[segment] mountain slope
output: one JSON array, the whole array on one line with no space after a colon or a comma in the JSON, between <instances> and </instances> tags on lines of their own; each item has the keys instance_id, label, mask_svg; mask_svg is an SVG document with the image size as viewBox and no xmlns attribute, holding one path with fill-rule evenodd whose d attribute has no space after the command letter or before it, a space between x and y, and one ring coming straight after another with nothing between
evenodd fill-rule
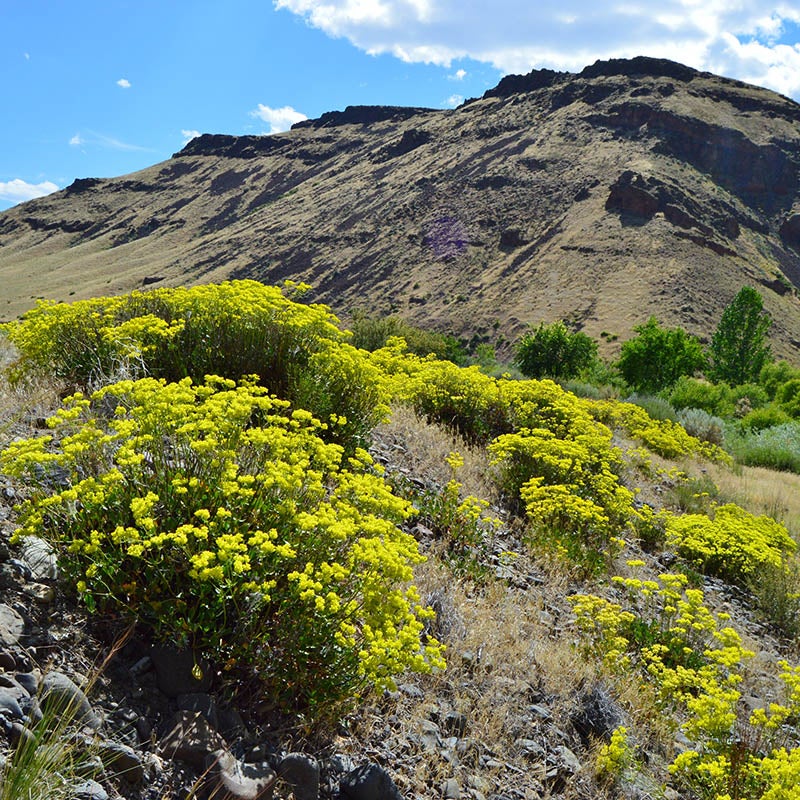
<instances>
[{"instance_id":1,"label":"mountain slope","mask_svg":"<svg viewBox=\"0 0 800 800\"><path fill-rule=\"evenodd\" d=\"M153 285L175 285L233 277L253 277L269 283L289 278L311 282L315 298L338 310L396 311L416 323L490 341L515 338L527 324L564 317L598 338L602 332L628 338L631 328L652 314L704 336L714 329L722 309L744 283L757 286L775 320L776 351L789 357L800 344L800 304L793 288L800 285L800 105L771 92L664 61L643 58L598 62L576 75L545 70L505 78L482 98L448 111L383 107L351 107L296 126L290 132L266 137L203 135L166 162L121 178L77 180L68 189L0 213L0 274L6 301L0 311L6 319L24 311L39 295L60 300Z\"/></svg>"}]
</instances>

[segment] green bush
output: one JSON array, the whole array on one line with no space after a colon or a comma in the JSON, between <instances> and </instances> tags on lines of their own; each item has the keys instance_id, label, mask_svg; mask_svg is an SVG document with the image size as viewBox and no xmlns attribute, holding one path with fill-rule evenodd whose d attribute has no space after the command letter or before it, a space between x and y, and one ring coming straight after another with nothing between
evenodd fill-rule
<instances>
[{"instance_id":1,"label":"green bush","mask_svg":"<svg viewBox=\"0 0 800 800\"><path fill-rule=\"evenodd\" d=\"M451 335L427 330L414 326L397 316L379 317L372 317L362 314L355 314L351 328L353 336L352 343L355 347L372 352L386 346L389 338L398 337L405 339L409 353L424 357L432 354L438 359L447 360L460 365L466 363L466 354L457 339Z\"/></svg>"},{"instance_id":2,"label":"green bush","mask_svg":"<svg viewBox=\"0 0 800 800\"><path fill-rule=\"evenodd\" d=\"M793 418L800 418L800 378L793 378L780 385L775 396L775 401L786 414Z\"/></svg>"},{"instance_id":3,"label":"green bush","mask_svg":"<svg viewBox=\"0 0 800 800\"><path fill-rule=\"evenodd\" d=\"M655 420L668 420L672 422L677 422L678 418L675 409L670 402L661 397L654 395L647 395L635 393L627 398L625 402L634 404L645 410L650 417Z\"/></svg>"},{"instance_id":4,"label":"green bush","mask_svg":"<svg viewBox=\"0 0 800 800\"><path fill-rule=\"evenodd\" d=\"M583 332L570 332L562 321L549 324L542 323L526 332L515 346L514 362L525 376L531 378L562 378L566 379L574 377L590 366L596 357L597 343Z\"/></svg>"},{"instance_id":5,"label":"green bush","mask_svg":"<svg viewBox=\"0 0 800 800\"><path fill-rule=\"evenodd\" d=\"M800 424L794 421L757 431L737 431L729 426L726 432L725 446L734 456L739 463L750 466L758 466L800 474Z\"/></svg>"},{"instance_id":6,"label":"green bush","mask_svg":"<svg viewBox=\"0 0 800 800\"><path fill-rule=\"evenodd\" d=\"M346 337L326 306L297 303L283 293L297 293L305 287L268 287L253 281L235 281L189 288L163 289L65 304L43 302L22 318L3 327L21 355L9 372L14 380L37 374L63 380L83 390L109 382L116 376L137 378L146 375L173 381L188 377L200 383L208 373L236 380L245 375L256 375L271 393L311 410L320 419L334 413L346 420L345 424L333 426L327 434L351 450L364 444L371 430L387 411L380 393L380 374L357 349L343 346Z\"/></svg>"},{"instance_id":7,"label":"green bush","mask_svg":"<svg viewBox=\"0 0 800 800\"><path fill-rule=\"evenodd\" d=\"M714 384L704 380L684 376L677 381L668 396L669 401L675 409L694 408L699 408L710 414L725 418L731 417L735 409L735 400L731 388L725 383Z\"/></svg>"},{"instance_id":8,"label":"green bush","mask_svg":"<svg viewBox=\"0 0 800 800\"><path fill-rule=\"evenodd\" d=\"M765 407L755 409L741 418L740 423L741 430L747 432L758 432L771 427L782 425L790 421L789 415L783 410L776 405L770 405Z\"/></svg>"},{"instance_id":9,"label":"green bush","mask_svg":"<svg viewBox=\"0 0 800 800\"><path fill-rule=\"evenodd\" d=\"M707 361L698 338L690 335L680 327L670 329L662 328L655 317L650 317L647 323L633 328L637 335L622 345L618 368L628 385L638 392L652 393L660 391L673 385L681 376L692 375L705 367Z\"/></svg>"},{"instance_id":10,"label":"green bush","mask_svg":"<svg viewBox=\"0 0 800 800\"><path fill-rule=\"evenodd\" d=\"M774 399L780 386L790 380L800 378L800 369L797 368L782 360L772 363L767 363L762 369L759 375L758 382L764 389L770 399Z\"/></svg>"},{"instance_id":11,"label":"green bush","mask_svg":"<svg viewBox=\"0 0 800 800\"><path fill-rule=\"evenodd\" d=\"M415 540L397 527L411 510L372 469L370 456L362 449L346 460L341 447L319 438L325 427L306 410L291 410L287 402L268 396L265 388L215 377L198 386L187 379L171 384L151 378L121 382L96 391L90 399L74 394L50 422L55 435L14 442L0 455L0 469L31 487L32 495L20 508L21 528L15 536L40 535L55 544L63 570L90 610L120 613L152 629L159 637L191 648L199 655L259 683L272 698L316 708L350 698L366 684L392 685L392 676L407 668L424 671L443 662L437 642L422 643L423 621L428 615L410 581L413 565L423 560Z\"/></svg>"}]
</instances>

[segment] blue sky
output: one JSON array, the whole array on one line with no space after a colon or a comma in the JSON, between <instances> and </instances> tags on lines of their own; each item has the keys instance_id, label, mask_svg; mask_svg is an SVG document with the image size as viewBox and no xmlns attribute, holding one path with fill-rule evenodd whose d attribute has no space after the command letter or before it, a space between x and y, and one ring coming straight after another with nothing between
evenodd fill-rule
<instances>
[{"instance_id":1,"label":"blue sky","mask_svg":"<svg viewBox=\"0 0 800 800\"><path fill-rule=\"evenodd\" d=\"M398 104L445 108L481 94L504 74L545 67L577 71L598 58L644 55L673 58L689 65L763 85L800 100L800 5L740 0L629 0L607 4L587 0L152 0L0 0L0 108L0 209L65 186L78 177L109 177L128 173L166 159L196 133L265 134L288 128L291 122L352 104Z\"/></svg>"}]
</instances>

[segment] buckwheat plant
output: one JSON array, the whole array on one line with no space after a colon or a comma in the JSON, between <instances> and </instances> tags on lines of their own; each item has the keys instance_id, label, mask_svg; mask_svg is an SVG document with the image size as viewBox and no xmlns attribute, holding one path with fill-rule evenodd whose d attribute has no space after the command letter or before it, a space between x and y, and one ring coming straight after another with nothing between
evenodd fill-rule
<instances>
[{"instance_id":1,"label":"buckwheat plant","mask_svg":"<svg viewBox=\"0 0 800 800\"><path fill-rule=\"evenodd\" d=\"M0 469L31 487L30 497L20 506L18 537L40 534L56 545L66 574L90 611L123 613L151 628L157 636L187 646L236 674L246 674L287 704L323 704L348 699L368 683L385 688L405 668L424 672L443 665L442 646L422 634L429 610L422 606L412 580L412 567L423 560L415 540L397 526L412 512L408 503L394 495L363 449L348 457L341 446L321 439L326 427L345 423L334 415L325 423L271 395L254 381L211 377L197 386L189 377L174 384L152 378L118 382L86 396L74 394L49 422L53 434L12 443L0 456Z\"/></svg>"}]
</instances>

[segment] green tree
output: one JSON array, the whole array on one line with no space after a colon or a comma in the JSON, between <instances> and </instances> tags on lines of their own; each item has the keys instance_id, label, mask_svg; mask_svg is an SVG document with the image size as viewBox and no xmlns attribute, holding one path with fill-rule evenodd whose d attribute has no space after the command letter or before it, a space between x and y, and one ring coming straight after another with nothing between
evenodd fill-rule
<instances>
[{"instance_id":1,"label":"green tree","mask_svg":"<svg viewBox=\"0 0 800 800\"><path fill-rule=\"evenodd\" d=\"M767 341L767 334L772 323L771 317L763 308L763 298L753 287L743 287L724 311L711 341L709 350L711 362L710 378L717 381L725 381L734 386L749 382L757 382L762 369L771 359L770 347Z\"/></svg>"},{"instance_id":2,"label":"green tree","mask_svg":"<svg viewBox=\"0 0 800 800\"><path fill-rule=\"evenodd\" d=\"M634 328L636 336L623 344L618 365L619 371L630 387L637 391L656 392L674 385L680 377L693 374L706 366L706 358L700 340L680 328L663 328L655 317L650 317L647 323Z\"/></svg>"},{"instance_id":3,"label":"green tree","mask_svg":"<svg viewBox=\"0 0 800 800\"><path fill-rule=\"evenodd\" d=\"M596 357L597 343L587 335L581 332L570 332L562 320L551 324L540 323L538 327L529 329L518 342L515 348L514 363L524 375L530 378L540 378L544 377L568 379L576 376L583 370L590 366Z\"/></svg>"}]
</instances>

